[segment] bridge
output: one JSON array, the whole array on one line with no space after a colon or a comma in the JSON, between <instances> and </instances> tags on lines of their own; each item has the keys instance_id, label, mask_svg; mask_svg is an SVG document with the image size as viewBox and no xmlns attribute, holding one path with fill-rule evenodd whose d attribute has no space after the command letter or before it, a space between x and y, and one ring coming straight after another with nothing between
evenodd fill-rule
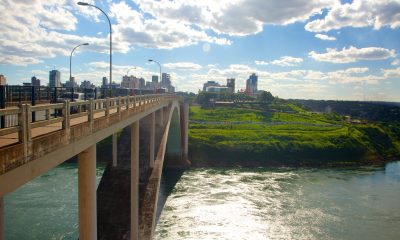
<instances>
[{"instance_id":1,"label":"bridge","mask_svg":"<svg viewBox=\"0 0 400 240\"><path fill-rule=\"evenodd\" d=\"M161 175L163 167L188 167L190 163L187 158L188 154L188 106L178 96L167 94L153 94L90 100L37 105L21 104L17 107L0 109L0 115L6 123L0 130L0 240L4 239L4 196L49 170L72 158L77 156L78 166L79 239L152 239L156 222L156 214ZM99 185L96 190L96 145L108 137L112 137L111 160L107 166Z\"/></svg>"}]
</instances>

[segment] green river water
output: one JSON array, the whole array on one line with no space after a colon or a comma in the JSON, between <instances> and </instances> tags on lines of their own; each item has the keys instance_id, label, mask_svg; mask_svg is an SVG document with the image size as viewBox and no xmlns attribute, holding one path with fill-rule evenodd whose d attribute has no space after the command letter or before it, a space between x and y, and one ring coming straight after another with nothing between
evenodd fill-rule
<instances>
[{"instance_id":1,"label":"green river water","mask_svg":"<svg viewBox=\"0 0 400 240\"><path fill-rule=\"evenodd\" d=\"M194 169L183 172L179 180L170 177L176 173L170 171L162 181L161 197L166 198L165 205L161 213L156 230L156 239L176 240L181 239L252 239L400 239L400 161L387 164L383 167L364 167L349 169L304 169L282 168L232 169ZM65 164L52 170L5 197L5 234L7 240L36 239L78 239L77 210L77 170L75 164ZM104 168L99 166L98 173L99 179Z\"/></svg>"}]
</instances>

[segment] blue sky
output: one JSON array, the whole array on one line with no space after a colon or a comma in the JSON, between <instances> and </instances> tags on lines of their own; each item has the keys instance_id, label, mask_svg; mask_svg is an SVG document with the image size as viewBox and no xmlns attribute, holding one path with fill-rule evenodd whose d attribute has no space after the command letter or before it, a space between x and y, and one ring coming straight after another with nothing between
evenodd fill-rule
<instances>
[{"instance_id":1,"label":"blue sky","mask_svg":"<svg viewBox=\"0 0 400 240\"><path fill-rule=\"evenodd\" d=\"M113 80L119 82L128 69L135 67L129 73L150 80L152 75L158 74L158 66L147 62L149 58L160 61L163 71L171 74L173 84L181 91L197 92L206 80L214 80L224 84L227 78L236 78L237 89L244 88L247 77L254 72L259 75L259 89L271 91L273 95L286 98L400 101L400 0L385 1L367 0L342 1L332 0L231 0L212 1L177 0L173 1L135 0L118 1L98 0L89 2L103 9L110 17L113 27ZM102 13L94 8L81 6L70 0L24 1L0 0L0 10L4 15L0 24L0 73L6 76L8 84L19 84L30 81L31 76L39 77L45 85L48 81L48 72L55 68L62 72L62 82L68 81L69 72L69 54L73 47L87 41L90 46L83 46L74 54L72 71L78 83L87 79L99 85L103 76L108 76L108 52L109 36L108 25Z\"/></svg>"}]
</instances>

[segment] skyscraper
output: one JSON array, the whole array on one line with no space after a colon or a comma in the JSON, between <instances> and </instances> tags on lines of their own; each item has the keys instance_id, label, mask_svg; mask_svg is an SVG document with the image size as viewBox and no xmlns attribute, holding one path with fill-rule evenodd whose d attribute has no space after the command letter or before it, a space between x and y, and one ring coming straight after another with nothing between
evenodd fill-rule
<instances>
[{"instance_id":1,"label":"skyscraper","mask_svg":"<svg viewBox=\"0 0 400 240\"><path fill-rule=\"evenodd\" d=\"M258 80L258 76L254 73L248 77L250 78L246 80L246 93L250 95L252 95L256 94L258 90L257 88Z\"/></svg>"},{"instance_id":2,"label":"skyscraper","mask_svg":"<svg viewBox=\"0 0 400 240\"><path fill-rule=\"evenodd\" d=\"M53 70L49 72L49 87L61 87L61 80L60 82L61 75L60 71L57 70Z\"/></svg>"},{"instance_id":3,"label":"skyscraper","mask_svg":"<svg viewBox=\"0 0 400 240\"><path fill-rule=\"evenodd\" d=\"M157 75L153 75L152 78L152 82L154 83L158 83L158 76Z\"/></svg>"},{"instance_id":4,"label":"skyscraper","mask_svg":"<svg viewBox=\"0 0 400 240\"><path fill-rule=\"evenodd\" d=\"M103 77L102 80L102 86L103 88L107 87L108 80L107 77Z\"/></svg>"},{"instance_id":5,"label":"skyscraper","mask_svg":"<svg viewBox=\"0 0 400 240\"><path fill-rule=\"evenodd\" d=\"M234 93L235 91L235 78L228 78L227 81L227 85L226 85L229 89L231 93Z\"/></svg>"},{"instance_id":6,"label":"skyscraper","mask_svg":"<svg viewBox=\"0 0 400 240\"><path fill-rule=\"evenodd\" d=\"M38 87L40 87L40 79L39 79L34 76L31 78L31 86Z\"/></svg>"},{"instance_id":7,"label":"skyscraper","mask_svg":"<svg viewBox=\"0 0 400 240\"><path fill-rule=\"evenodd\" d=\"M0 85L6 85L6 79L4 75L0 75Z\"/></svg>"},{"instance_id":8,"label":"skyscraper","mask_svg":"<svg viewBox=\"0 0 400 240\"><path fill-rule=\"evenodd\" d=\"M162 73L162 77L161 82L162 86L168 88L171 84L171 78L170 74L166 73Z\"/></svg>"},{"instance_id":9,"label":"skyscraper","mask_svg":"<svg viewBox=\"0 0 400 240\"><path fill-rule=\"evenodd\" d=\"M207 90L207 88L212 87L220 87L220 84L214 81L207 81L207 82L203 84L203 91L206 92Z\"/></svg>"},{"instance_id":10,"label":"skyscraper","mask_svg":"<svg viewBox=\"0 0 400 240\"><path fill-rule=\"evenodd\" d=\"M169 92L174 92L175 90L175 89L171 84L171 78L170 74L166 73L162 73L161 86L161 87L166 89L168 93Z\"/></svg>"}]
</instances>

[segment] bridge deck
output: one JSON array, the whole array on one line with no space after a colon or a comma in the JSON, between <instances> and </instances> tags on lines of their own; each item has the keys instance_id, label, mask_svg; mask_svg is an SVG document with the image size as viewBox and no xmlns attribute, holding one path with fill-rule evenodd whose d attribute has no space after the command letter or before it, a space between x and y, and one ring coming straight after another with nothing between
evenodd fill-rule
<instances>
[{"instance_id":1,"label":"bridge deck","mask_svg":"<svg viewBox=\"0 0 400 240\"><path fill-rule=\"evenodd\" d=\"M78 102L70 102L32 106L25 104L17 108L0 109L0 116L8 117L8 119L13 118L15 123L10 125L5 128L0 129L0 176L5 173L22 165L51 153L58 149L77 142L81 139L94 138L90 141L99 141L112 133L118 125L127 124L126 119L145 114L146 115L160 107L171 102L171 100L177 100L177 97L170 95L146 95L142 96L132 96L113 98L101 99ZM37 121L32 122L32 112L39 116ZM53 113L58 113L55 117Z\"/></svg>"},{"instance_id":2,"label":"bridge deck","mask_svg":"<svg viewBox=\"0 0 400 240\"><path fill-rule=\"evenodd\" d=\"M34 128L31 131L32 138L51 133L62 129L62 123L60 122L58 123L50 124L42 127ZM0 137L0 148L10 145L15 144L19 142L19 138L18 133L11 133L13 134L9 134L1 136ZM70 120L70 126L74 126L88 121L88 117L87 116L84 116L76 118ZM99 113L95 113L94 115L94 119L97 119L105 116L105 112L101 112ZM117 113L117 109L113 109L109 111L111 115L112 114Z\"/></svg>"}]
</instances>

